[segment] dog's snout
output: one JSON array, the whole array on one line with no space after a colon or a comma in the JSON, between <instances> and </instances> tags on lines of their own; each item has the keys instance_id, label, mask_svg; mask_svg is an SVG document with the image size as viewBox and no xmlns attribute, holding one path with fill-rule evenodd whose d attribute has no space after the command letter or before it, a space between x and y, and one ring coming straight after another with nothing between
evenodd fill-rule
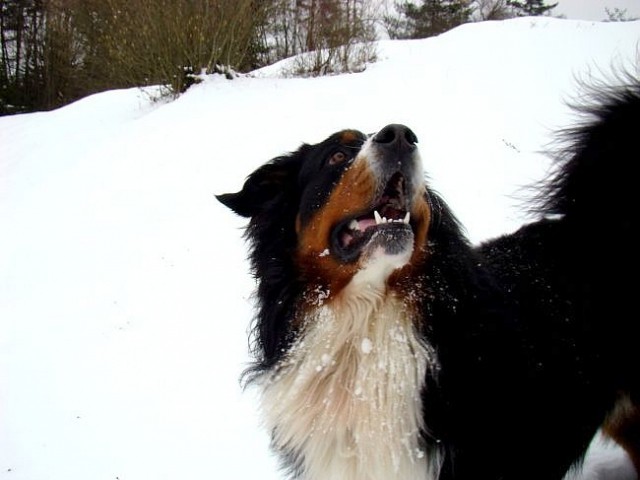
<instances>
[{"instance_id":1,"label":"dog's snout","mask_svg":"<svg viewBox=\"0 0 640 480\"><path fill-rule=\"evenodd\" d=\"M418 140L413 131L404 125L398 124L391 124L386 126L373 137L373 141L381 146L405 151L414 149Z\"/></svg>"}]
</instances>

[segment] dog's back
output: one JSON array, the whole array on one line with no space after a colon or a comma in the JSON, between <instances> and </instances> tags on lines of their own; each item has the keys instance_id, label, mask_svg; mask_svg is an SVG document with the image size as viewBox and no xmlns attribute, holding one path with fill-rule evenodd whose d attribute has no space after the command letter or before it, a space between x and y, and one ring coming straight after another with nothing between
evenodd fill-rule
<instances>
[{"instance_id":1,"label":"dog's back","mask_svg":"<svg viewBox=\"0 0 640 480\"><path fill-rule=\"evenodd\" d=\"M547 427L545 462L551 462L555 455L559 464L581 454L602 416L616 402L623 404L609 420L607 429L629 452L636 465L640 468L640 423L635 405L640 399L640 351L635 333L635 297L639 250L635 245L635 233L639 225L637 187L633 172L638 158L636 135L640 127L640 84L628 77L628 85L621 87L589 87L581 108L583 123L562 132L563 149L556 152L558 162L555 177L540 191L538 209L548 218L523 228L513 234L489 242L480 248L487 266L509 296L524 325L524 348L528 350L530 382L535 386L527 419L533 424Z\"/></svg>"}]
</instances>

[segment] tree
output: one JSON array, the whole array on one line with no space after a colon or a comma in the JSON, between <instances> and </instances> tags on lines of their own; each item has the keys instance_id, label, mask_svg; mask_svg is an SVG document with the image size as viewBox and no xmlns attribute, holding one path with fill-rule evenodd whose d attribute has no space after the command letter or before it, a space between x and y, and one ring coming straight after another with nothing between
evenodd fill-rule
<instances>
[{"instance_id":1,"label":"tree","mask_svg":"<svg viewBox=\"0 0 640 480\"><path fill-rule=\"evenodd\" d=\"M545 5L545 0L508 0L507 2L511 7L515 9L519 16L540 16L548 13L559 4L555 3L551 5Z\"/></svg>"},{"instance_id":2,"label":"tree","mask_svg":"<svg viewBox=\"0 0 640 480\"><path fill-rule=\"evenodd\" d=\"M418 5L410 1L405 1L394 5L400 17L388 17L384 20L391 38L423 38L438 35L470 20L472 9L470 0L424 0Z\"/></svg>"},{"instance_id":3,"label":"tree","mask_svg":"<svg viewBox=\"0 0 640 480\"><path fill-rule=\"evenodd\" d=\"M42 103L42 98L46 96L44 81L44 51L46 15L45 3L41 0L1 0L0 6L0 114L19 112L29 110Z\"/></svg>"},{"instance_id":4,"label":"tree","mask_svg":"<svg viewBox=\"0 0 640 480\"><path fill-rule=\"evenodd\" d=\"M373 42L376 38L373 16L370 11L371 2L366 0L273 0L262 35L266 49L264 64L295 55L304 54L298 57L292 73L317 75L338 72L363 70L367 62L375 58L375 46Z\"/></svg>"},{"instance_id":5,"label":"tree","mask_svg":"<svg viewBox=\"0 0 640 480\"><path fill-rule=\"evenodd\" d=\"M615 7L612 10L605 6L605 11L607 15L607 19L603 20L606 22L621 22L634 21L638 18L630 17L628 14L626 9L622 9Z\"/></svg>"},{"instance_id":6,"label":"tree","mask_svg":"<svg viewBox=\"0 0 640 480\"><path fill-rule=\"evenodd\" d=\"M84 96L86 92L80 72L82 53L77 40L72 7L75 0L46 0L44 18L46 22L42 29L43 37L39 42L41 51L42 88L39 100L40 108L49 109L54 108Z\"/></svg>"},{"instance_id":7,"label":"tree","mask_svg":"<svg viewBox=\"0 0 640 480\"><path fill-rule=\"evenodd\" d=\"M502 20L514 17L516 15L507 0L475 0L473 3L473 10L474 8L473 17L474 21L479 21Z\"/></svg>"}]
</instances>

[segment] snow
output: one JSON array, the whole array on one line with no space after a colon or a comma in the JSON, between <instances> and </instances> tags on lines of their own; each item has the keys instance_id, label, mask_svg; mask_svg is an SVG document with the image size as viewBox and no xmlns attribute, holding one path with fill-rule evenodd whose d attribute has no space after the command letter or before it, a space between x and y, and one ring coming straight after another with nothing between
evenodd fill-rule
<instances>
[{"instance_id":1,"label":"snow","mask_svg":"<svg viewBox=\"0 0 640 480\"><path fill-rule=\"evenodd\" d=\"M640 22L611 23L527 18L465 25L439 37L416 41L381 42L377 61L360 74L308 79L283 78L286 61L232 81L214 75L173 102L152 101L153 91L121 90L94 95L55 111L0 118L0 479L22 480L209 479L282 478L257 415L255 391L241 389L238 378L248 362L247 341L254 283L249 274L241 227L245 223L216 202L212 194L238 190L247 174L271 157L296 148L302 142L317 142L342 127L374 132L389 123L406 123L418 135L423 161L433 185L448 200L475 241L513 230L525 221L522 204L528 193L524 186L543 177L550 164L542 153L553 129L571 122L573 116L563 102L577 96L577 78L607 78L612 67L635 65L640 37ZM594 459L611 458L623 478L629 478L628 461L619 448L595 448Z\"/></svg>"},{"instance_id":2,"label":"snow","mask_svg":"<svg viewBox=\"0 0 640 480\"><path fill-rule=\"evenodd\" d=\"M373 349L373 345L372 341L368 338L363 338L361 342L360 348L362 352L362 353L367 354L371 353Z\"/></svg>"}]
</instances>

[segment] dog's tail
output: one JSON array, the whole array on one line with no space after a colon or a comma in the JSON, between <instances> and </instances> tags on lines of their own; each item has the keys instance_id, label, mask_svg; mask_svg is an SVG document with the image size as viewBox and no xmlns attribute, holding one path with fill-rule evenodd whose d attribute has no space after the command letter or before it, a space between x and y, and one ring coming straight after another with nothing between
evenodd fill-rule
<instances>
[{"instance_id":1,"label":"dog's tail","mask_svg":"<svg viewBox=\"0 0 640 480\"><path fill-rule=\"evenodd\" d=\"M628 325L635 320L629 312L635 310L636 278L640 255L635 233L640 225L640 177L636 173L640 158L640 79L626 74L618 77L618 86L589 86L583 101L577 109L584 119L576 127L561 132L563 147L557 154L557 171L542 192L539 204L544 214L560 216L561 233L557 253L564 258L560 262L571 262L571 272L576 272L577 280L571 283L588 300L583 307L589 310L588 318L598 318L608 328L601 328L600 349L611 349L604 358L617 358L616 368L608 373L627 395L624 409L618 407L605 426L606 434L615 439L628 451L636 466L640 469L640 385L636 368L640 359L635 335L628 334L634 329Z\"/></svg>"},{"instance_id":2,"label":"dog's tail","mask_svg":"<svg viewBox=\"0 0 640 480\"><path fill-rule=\"evenodd\" d=\"M557 170L542 192L537 205L545 215L560 215L582 235L605 228L610 235L630 235L630 229L639 223L640 217L636 208L640 194L640 182L635 173L640 157L640 80L631 74L617 75L617 86L593 85L586 87L579 104L574 106L582 119L577 126L560 132L561 148L555 153Z\"/></svg>"}]
</instances>

